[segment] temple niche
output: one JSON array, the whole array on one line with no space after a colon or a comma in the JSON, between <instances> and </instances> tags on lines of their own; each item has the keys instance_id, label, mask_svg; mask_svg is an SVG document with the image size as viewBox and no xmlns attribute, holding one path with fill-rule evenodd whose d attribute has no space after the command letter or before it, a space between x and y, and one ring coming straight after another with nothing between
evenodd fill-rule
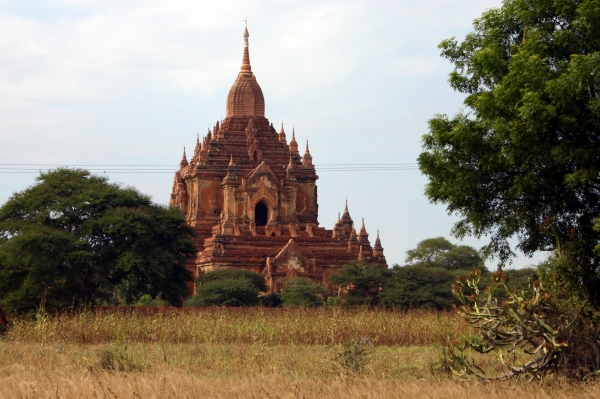
<instances>
[{"instance_id":1,"label":"temple niche","mask_svg":"<svg viewBox=\"0 0 600 399\"><path fill-rule=\"evenodd\" d=\"M196 244L199 251L196 259L187 266L194 276L224 268L240 268L264 274L270 292L281 292L287 279L301 276L329 286L328 277L346 263L356 260L387 266L378 234L373 247L370 242L363 222L357 234L346 203L345 209L331 230L319 227L318 216L317 176L307 142L303 156L299 151L293 129L289 143L283 125L278 132L265 116L265 103L262 91L251 69L248 42L247 28L244 33L244 46L242 66L227 98L225 119L216 123L203 138L197 137L195 148L189 162L185 150L173 183L170 204L180 209L187 222L197 233Z\"/></svg>"}]
</instances>

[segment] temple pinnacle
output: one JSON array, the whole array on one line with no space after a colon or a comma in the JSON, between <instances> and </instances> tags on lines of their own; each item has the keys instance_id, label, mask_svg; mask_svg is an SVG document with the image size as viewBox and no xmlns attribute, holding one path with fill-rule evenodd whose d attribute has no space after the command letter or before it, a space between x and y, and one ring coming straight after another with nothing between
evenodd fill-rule
<instances>
[{"instance_id":1,"label":"temple pinnacle","mask_svg":"<svg viewBox=\"0 0 600 399\"><path fill-rule=\"evenodd\" d=\"M248 41L249 35L248 31L247 26L247 24L243 35L244 39L244 48L243 59L241 68L240 72L245 73L252 73L251 68L249 56L249 39Z\"/></svg>"},{"instance_id":2,"label":"temple pinnacle","mask_svg":"<svg viewBox=\"0 0 600 399\"><path fill-rule=\"evenodd\" d=\"M182 168L188 165L188 163L186 155L185 147L184 145L184 149L182 159L180 163L180 167Z\"/></svg>"}]
</instances>

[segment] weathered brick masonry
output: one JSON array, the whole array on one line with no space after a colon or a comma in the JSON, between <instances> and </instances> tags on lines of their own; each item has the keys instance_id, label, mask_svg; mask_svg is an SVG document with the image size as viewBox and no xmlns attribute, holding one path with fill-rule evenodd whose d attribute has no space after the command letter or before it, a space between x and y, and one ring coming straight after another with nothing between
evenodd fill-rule
<instances>
[{"instance_id":1,"label":"weathered brick masonry","mask_svg":"<svg viewBox=\"0 0 600 399\"><path fill-rule=\"evenodd\" d=\"M363 222L359 232L355 230L347 206L331 231L319 226L318 213L317 176L307 144L304 156L300 155L293 130L289 145L283 125L278 133L265 117L265 104L262 91L251 69L248 45L248 29L244 33L244 51L241 69L228 95L226 106L226 118L215 125L202 140L198 137L193 155L188 163L185 151L174 180L170 204L180 208L188 224L194 227L197 234L198 257L187 266L196 275L224 268L240 268L264 274L271 293L281 291L285 280L298 276L305 276L328 285L327 277L346 263L359 259L386 267L386 262L378 235L372 248Z\"/></svg>"}]
</instances>

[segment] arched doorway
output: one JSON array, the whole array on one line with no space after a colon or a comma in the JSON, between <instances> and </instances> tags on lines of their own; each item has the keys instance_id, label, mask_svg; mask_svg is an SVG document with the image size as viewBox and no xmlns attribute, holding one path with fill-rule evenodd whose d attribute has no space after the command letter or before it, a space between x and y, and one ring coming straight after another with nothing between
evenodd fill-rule
<instances>
[{"instance_id":1,"label":"arched doorway","mask_svg":"<svg viewBox=\"0 0 600 399\"><path fill-rule=\"evenodd\" d=\"M268 209L264 202L260 201L256 204L255 209L255 222L257 226L266 226L266 225L268 221Z\"/></svg>"}]
</instances>

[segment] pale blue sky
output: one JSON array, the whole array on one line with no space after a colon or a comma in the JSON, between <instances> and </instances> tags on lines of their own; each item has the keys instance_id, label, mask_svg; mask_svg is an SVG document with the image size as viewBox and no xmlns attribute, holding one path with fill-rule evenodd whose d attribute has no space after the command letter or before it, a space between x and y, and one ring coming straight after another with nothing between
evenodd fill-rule
<instances>
[{"instance_id":1,"label":"pale blue sky","mask_svg":"<svg viewBox=\"0 0 600 399\"><path fill-rule=\"evenodd\" d=\"M317 166L321 225L331 228L347 197L355 223L363 217L373 240L378 227L389 264L404 262L405 252L427 237L448 236L456 217L448 216L443 205L431 205L423 194L426 179L417 170L366 172L319 172L318 164L361 163L414 163L420 151L420 137L427 132L427 120L437 113L453 114L461 107L463 96L452 91L446 81L453 66L439 56L438 43L452 36L462 37L471 30L471 22L489 8L501 5L499 0L347 1L204 1L100 0L0 1L0 163L97 164L156 164L178 166L183 146L193 147L197 132L203 133L225 114L225 99L241 64L243 19L249 18L251 64L265 95L266 116L278 127L283 120L288 133L294 125L299 144L309 138L312 157ZM108 174L111 180L136 187L160 203L168 203L173 175L169 174ZM0 203L4 203L12 193L33 185L36 174L0 174ZM535 263L537 259L516 258L515 267ZM467 238L464 243L478 248L485 242Z\"/></svg>"}]
</instances>

